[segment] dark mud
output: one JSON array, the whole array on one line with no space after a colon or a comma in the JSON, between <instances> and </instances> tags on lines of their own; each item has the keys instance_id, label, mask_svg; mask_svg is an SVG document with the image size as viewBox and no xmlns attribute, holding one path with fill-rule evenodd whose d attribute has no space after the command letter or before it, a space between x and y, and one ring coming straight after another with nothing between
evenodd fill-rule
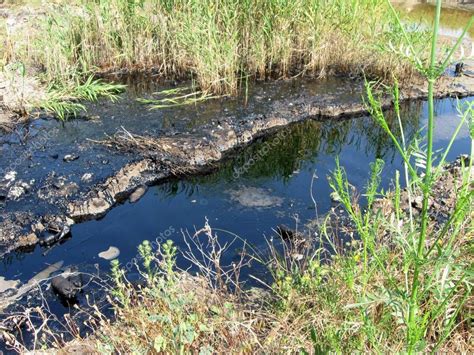
<instances>
[{"instance_id":1,"label":"dark mud","mask_svg":"<svg viewBox=\"0 0 474 355\"><path fill-rule=\"evenodd\" d=\"M243 98L212 101L199 105L150 112L129 95L118 104L102 102L89 108L90 120L73 120L64 124L48 118L42 118L18 127L12 132L0 136L0 213L0 236L1 254L21 247L26 248L40 242L45 234L60 233L66 227L78 222L102 217L116 204L126 200L138 186L148 186L174 178L207 172L227 156L258 138L291 124L306 120L336 120L363 115L367 111L362 101L363 84L350 80L332 79L321 81L287 81L263 84L251 89L248 102ZM468 65L462 78L445 77L437 88L437 97L455 96L462 97L474 94L474 80L471 69ZM426 87L414 87L402 93L402 100L414 100L426 97ZM387 97L383 102L385 107L391 106L391 100Z\"/></svg>"}]
</instances>

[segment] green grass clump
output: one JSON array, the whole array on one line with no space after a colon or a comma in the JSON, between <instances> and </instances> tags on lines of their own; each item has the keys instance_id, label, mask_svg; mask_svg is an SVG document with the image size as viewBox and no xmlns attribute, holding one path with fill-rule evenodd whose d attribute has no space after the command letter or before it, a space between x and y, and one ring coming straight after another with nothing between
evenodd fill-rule
<instances>
[{"instance_id":1,"label":"green grass clump","mask_svg":"<svg viewBox=\"0 0 474 355\"><path fill-rule=\"evenodd\" d=\"M51 84L47 91L46 97L42 100L34 103L38 107L54 114L61 120L65 120L71 117L75 117L80 111L85 112L86 108L82 102L86 101L95 102L100 98L105 98L114 102L120 97L117 95L125 89L124 85L106 83L98 79L94 79L92 74L83 82L78 80L72 83L67 83Z\"/></svg>"}]
</instances>

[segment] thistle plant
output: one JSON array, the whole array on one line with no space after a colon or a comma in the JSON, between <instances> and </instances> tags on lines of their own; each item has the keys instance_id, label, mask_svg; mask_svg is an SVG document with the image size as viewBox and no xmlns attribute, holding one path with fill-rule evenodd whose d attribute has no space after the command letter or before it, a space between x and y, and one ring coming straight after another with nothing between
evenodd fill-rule
<instances>
[{"instance_id":1,"label":"thistle plant","mask_svg":"<svg viewBox=\"0 0 474 355\"><path fill-rule=\"evenodd\" d=\"M429 320L441 312L452 297L455 291L446 293L438 305L432 311L423 314L420 310L424 295L423 283L434 280L426 277L423 273L429 263L440 266L452 250L454 239L461 225L460 217L466 214L472 201L472 192L469 188L470 182L470 175L464 183L464 193L459 194L456 207L451 216L442 229L440 233L427 244L427 239L429 235L429 204L434 182L441 173L448 153L459 131L464 124L469 120L471 137L473 136L472 121L473 108L472 103L463 108L458 105L461 119L457 128L436 166L435 161L437 154L433 150L435 119L434 105L435 85L438 80L455 61L454 56L460 48L461 54L459 60L466 59L464 49L461 44L466 33L474 21L474 15L454 45L444 51L438 50L438 37L442 0L437 0L429 54L426 59L422 50L416 48L411 40L395 9L390 6L398 22L398 26L406 42L397 50L392 46L392 50L410 60L428 85L428 123L426 133L426 149L420 152L408 146L403 135L403 129L400 117L399 123L402 133L400 142L389 126L382 110L381 102L374 93L374 83L366 83L369 111L374 119L384 130L389 136L404 161L407 188L409 192L416 186L422 191L422 206L417 226L413 227L413 216L410 209L411 232L413 233L411 252L413 256L412 269L407 271L407 276L412 278L407 290L408 313L405 320L407 332L407 348L408 354L420 349L419 346L422 342ZM449 230L451 234L447 244L443 250L437 249L438 241L442 239ZM395 112L399 118L399 95L397 86L394 91ZM448 334L454 321L452 316L446 326ZM458 280L460 286L463 282L465 276L461 276ZM474 155L471 149L470 166ZM459 289L454 286L453 290Z\"/></svg>"}]
</instances>

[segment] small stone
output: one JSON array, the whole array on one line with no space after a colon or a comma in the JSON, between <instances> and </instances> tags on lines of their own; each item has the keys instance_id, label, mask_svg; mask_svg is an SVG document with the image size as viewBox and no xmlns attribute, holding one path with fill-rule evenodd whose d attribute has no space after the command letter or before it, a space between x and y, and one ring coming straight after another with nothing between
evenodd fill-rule
<instances>
[{"instance_id":1,"label":"small stone","mask_svg":"<svg viewBox=\"0 0 474 355\"><path fill-rule=\"evenodd\" d=\"M32 226L33 230L40 233L44 231L45 230L45 226L40 222L37 223Z\"/></svg>"},{"instance_id":2,"label":"small stone","mask_svg":"<svg viewBox=\"0 0 474 355\"><path fill-rule=\"evenodd\" d=\"M420 196L416 196L412 202L412 207L416 208L417 209L422 210L423 206L423 196L419 195ZM429 197L428 203L428 207L430 208L434 205L434 201L430 198Z\"/></svg>"},{"instance_id":3,"label":"small stone","mask_svg":"<svg viewBox=\"0 0 474 355\"><path fill-rule=\"evenodd\" d=\"M68 217L66 217L65 220L65 224L70 227L71 226L75 224L74 220Z\"/></svg>"},{"instance_id":4,"label":"small stone","mask_svg":"<svg viewBox=\"0 0 474 355\"><path fill-rule=\"evenodd\" d=\"M71 162L76 160L80 158L79 157L78 155L68 154L64 156L63 159L64 162Z\"/></svg>"},{"instance_id":5,"label":"small stone","mask_svg":"<svg viewBox=\"0 0 474 355\"><path fill-rule=\"evenodd\" d=\"M295 260L299 261L303 259L305 257L301 254L295 253L290 256Z\"/></svg>"},{"instance_id":6,"label":"small stone","mask_svg":"<svg viewBox=\"0 0 474 355\"><path fill-rule=\"evenodd\" d=\"M103 259L108 260L112 260L117 258L120 254L120 253L119 249L113 246L110 246L107 250L99 253L98 256Z\"/></svg>"},{"instance_id":7,"label":"small stone","mask_svg":"<svg viewBox=\"0 0 474 355\"><path fill-rule=\"evenodd\" d=\"M10 189L10 190L7 197L11 200L17 200L25 194L26 194L27 190L24 186L18 185L14 186Z\"/></svg>"},{"instance_id":8,"label":"small stone","mask_svg":"<svg viewBox=\"0 0 474 355\"><path fill-rule=\"evenodd\" d=\"M16 179L17 173L16 171L9 171L9 173L8 171L4 177L4 179L10 182L12 182Z\"/></svg>"},{"instance_id":9,"label":"small stone","mask_svg":"<svg viewBox=\"0 0 474 355\"><path fill-rule=\"evenodd\" d=\"M86 183L91 181L93 176L93 174L91 173L86 173L81 177L81 181Z\"/></svg>"},{"instance_id":10,"label":"small stone","mask_svg":"<svg viewBox=\"0 0 474 355\"><path fill-rule=\"evenodd\" d=\"M146 192L147 191L147 187L143 185L141 186L140 186L130 195L129 199L130 203L134 203L138 201Z\"/></svg>"},{"instance_id":11,"label":"small stone","mask_svg":"<svg viewBox=\"0 0 474 355\"><path fill-rule=\"evenodd\" d=\"M79 188L76 183L71 183L66 185L65 185L62 191L61 195L66 196L70 196L78 192Z\"/></svg>"}]
</instances>

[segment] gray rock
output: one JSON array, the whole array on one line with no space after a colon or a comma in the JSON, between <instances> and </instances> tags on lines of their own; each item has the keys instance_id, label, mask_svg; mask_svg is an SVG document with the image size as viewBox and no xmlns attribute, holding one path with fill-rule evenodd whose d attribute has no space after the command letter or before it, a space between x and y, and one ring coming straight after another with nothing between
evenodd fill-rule
<instances>
[{"instance_id":1,"label":"gray rock","mask_svg":"<svg viewBox=\"0 0 474 355\"><path fill-rule=\"evenodd\" d=\"M80 288L76 287L71 281L67 279L62 276L57 276L52 279L51 284L52 287L55 292L59 295L67 299L71 299L75 297L80 290Z\"/></svg>"},{"instance_id":2,"label":"gray rock","mask_svg":"<svg viewBox=\"0 0 474 355\"><path fill-rule=\"evenodd\" d=\"M86 173L81 177L81 181L83 182L87 182L86 183L91 181L92 180L93 174L91 173Z\"/></svg>"},{"instance_id":3,"label":"gray rock","mask_svg":"<svg viewBox=\"0 0 474 355\"><path fill-rule=\"evenodd\" d=\"M78 157L80 156L72 154L68 154L63 157L63 161L68 162L74 161L80 158Z\"/></svg>"}]
</instances>

